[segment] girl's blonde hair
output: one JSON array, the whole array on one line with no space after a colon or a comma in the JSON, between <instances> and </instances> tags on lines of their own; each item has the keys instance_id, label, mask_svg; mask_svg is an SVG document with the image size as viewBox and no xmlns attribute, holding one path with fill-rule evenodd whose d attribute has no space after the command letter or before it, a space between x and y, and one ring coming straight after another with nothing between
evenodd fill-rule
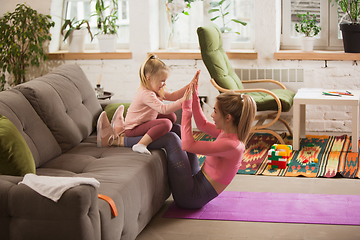
<instances>
[{"instance_id":1,"label":"girl's blonde hair","mask_svg":"<svg viewBox=\"0 0 360 240\"><path fill-rule=\"evenodd\" d=\"M237 131L239 140L245 144L250 132L255 116L257 110L256 103L252 97L248 95L242 94L237 93L233 91L228 91L230 92L223 93L218 96L217 97L218 108L220 112L224 117L229 113L232 117L234 126L237 126Z\"/></svg>"},{"instance_id":2,"label":"girl's blonde hair","mask_svg":"<svg viewBox=\"0 0 360 240\"><path fill-rule=\"evenodd\" d=\"M163 73L163 71L169 72L170 70L169 68L162 60L158 59L156 55L151 53L152 54L149 54L145 60L141 65L139 70L139 74L141 82L141 85L148 89L149 89L148 82L146 78L147 76L156 77L162 73Z\"/></svg>"}]
</instances>

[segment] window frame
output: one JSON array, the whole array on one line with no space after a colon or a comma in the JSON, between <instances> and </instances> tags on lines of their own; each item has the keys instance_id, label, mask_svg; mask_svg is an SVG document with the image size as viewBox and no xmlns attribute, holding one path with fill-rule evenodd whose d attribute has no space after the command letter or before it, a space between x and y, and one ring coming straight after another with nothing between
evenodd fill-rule
<instances>
[{"instance_id":1,"label":"window frame","mask_svg":"<svg viewBox=\"0 0 360 240\"><path fill-rule=\"evenodd\" d=\"M89 43L90 42L85 42L85 50L99 50L99 45L96 37L95 35L93 41ZM66 14L67 16L67 8L68 0L64 0L63 3L63 10L62 14L61 27L64 23L65 19L67 19ZM64 36L60 35L61 39L60 40L60 44L59 49L62 50L68 50L69 45L68 43L63 41L63 37ZM129 49L129 42L125 43L116 42L116 49ZM91 25L92 25L92 34L94 35L97 33L93 31L93 26L96 26L96 18L94 17L90 18L90 16L88 19ZM129 17L125 20L120 20L120 15L119 17L119 24L129 24L129 28L130 26L130 16ZM88 2L93 5L95 6L95 1L87 0L70 0L73 2ZM129 9L129 1L131 0L119 0L119 2L123 1L127 1L127 9L129 14L130 15ZM119 15L120 13L120 5L119 7ZM88 35L86 37L90 38ZM119 30L118 33L119 35Z\"/></svg>"},{"instance_id":2,"label":"window frame","mask_svg":"<svg viewBox=\"0 0 360 240\"><path fill-rule=\"evenodd\" d=\"M159 45L160 49L166 49L166 44L167 40L166 40L168 25L167 21L166 4L166 0L159 0L159 12L161 13L159 17ZM250 27L252 28L250 36L250 42L231 42L231 49L235 50L236 49L254 49L255 36L255 32L254 25L255 27L254 6L254 0L249 0L252 5L251 18L250 23L245 27ZM204 0L200 2L204 3L203 4L203 27L212 23L210 20L211 18L208 13L210 7L209 3L214 0ZM199 49L199 45L197 41L195 42L180 42L180 49Z\"/></svg>"},{"instance_id":3,"label":"window frame","mask_svg":"<svg viewBox=\"0 0 360 240\"><path fill-rule=\"evenodd\" d=\"M316 39L314 43L314 49L329 50L342 50L343 46L342 39L338 39L337 35L338 35L337 8L337 4L332 5L328 0L320 0L320 13L321 33L320 37L316 36ZM301 44L300 37L291 37L291 0L282 0L282 23L281 40L281 44L280 48L285 50L294 49L301 49Z\"/></svg>"}]
</instances>

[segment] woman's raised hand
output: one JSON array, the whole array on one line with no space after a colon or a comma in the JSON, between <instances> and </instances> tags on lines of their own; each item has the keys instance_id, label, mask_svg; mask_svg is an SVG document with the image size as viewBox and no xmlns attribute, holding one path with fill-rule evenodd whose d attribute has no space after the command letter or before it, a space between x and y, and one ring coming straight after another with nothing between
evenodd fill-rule
<instances>
[{"instance_id":1,"label":"woman's raised hand","mask_svg":"<svg viewBox=\"0 0 360 240\"><path fill-rule=\"evenodd\" d=\"M199 77L201 70L198 70L195 75L191 82L190 81L190 85L193 84L195 88L198 84Z\"/></svg>"}]
</instances>

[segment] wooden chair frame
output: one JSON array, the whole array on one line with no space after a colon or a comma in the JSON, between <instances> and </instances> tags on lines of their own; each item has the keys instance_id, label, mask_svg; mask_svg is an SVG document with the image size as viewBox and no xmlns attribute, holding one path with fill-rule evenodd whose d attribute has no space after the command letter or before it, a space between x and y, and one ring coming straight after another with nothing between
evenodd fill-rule
<instances>
[{"instance_id":1,"label":"wooden chair frame","mask_svg":"<svg viewBox=\"0 0 360 240\"><path fill-rule=\"evenodd\" d=\"M256 123L252 128L250 133L258 133L256 132L268 133L276 137L280 144L285 144L283 138L279 134L272 130L268 128L274 124L279 121L285 125L289 132L290 136L294 136L292 130L289 124L280 116L282 112L282 108L280 99L272 92L270 90L261 88L247 89L243 89L231 90L220 87L212 77L211 82L216 89L221 92L234 91L240 93L258 92L262 92L271 95L275 100L278 106L278 110L265 113L257 114L255 118ZM273 83L278 85L285 90L287 88L281 83L275 80L271 79L260 79L258 80L254 80L242 81L243 84L250 83ZM268 119L272 119L273 120L266 124L263 123Z\"/></svg>"}]
</instances>

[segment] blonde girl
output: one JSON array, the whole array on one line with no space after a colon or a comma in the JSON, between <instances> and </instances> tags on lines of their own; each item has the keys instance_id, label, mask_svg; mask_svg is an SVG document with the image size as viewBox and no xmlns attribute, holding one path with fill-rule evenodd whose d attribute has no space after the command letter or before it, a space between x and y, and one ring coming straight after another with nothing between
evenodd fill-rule
<instances>
[{"instance_id":1,"label":"blonde girl","mask_svg":"<svg viewBox=\"0 0 360 240\"><path fill-rule=\"evenodd\" d=\"M175 124L176 118L175 111L181 108L184 94L189 84L179 90L172 92L166 91L165 86L170 73L170 68L153 54L149 54L141 66L139 71L140 81L140 86L137 90L136 94L128 110L124 124L122 117L123 108L121 105L114 115L112 126L116 134L114 137L110 130L106 131L100 131L105 128L100 128L98 132L98 140L102 142L98 146L105 146L109 144L121 144L116 140L117 136L124 132L127 137L143 136L138 143L132 147L133 151L146 154L151 154L147 147L152 142L170 131L176 132L180 137L180 125ZM163 104L164 100L172 102L168 104ZM100 136L104 136L102 141ZM199 74L198 71L195 76Z\"/></svg>"}]
</instances>

